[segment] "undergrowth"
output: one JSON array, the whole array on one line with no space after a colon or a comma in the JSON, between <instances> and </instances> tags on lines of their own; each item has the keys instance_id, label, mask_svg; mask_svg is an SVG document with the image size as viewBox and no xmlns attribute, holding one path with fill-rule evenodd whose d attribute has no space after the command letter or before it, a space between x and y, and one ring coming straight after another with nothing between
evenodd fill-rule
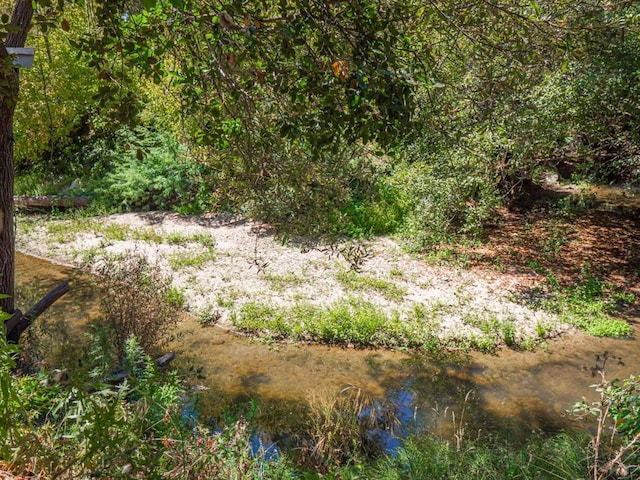
<instances>
[{"instance_id":1,"label":"undergrowth","mask_svg":"<svg viewBox=\"0 0 640 480\"><path fill-rule=\"evenodd\" d=\"M133 336L126 341L119 356L109 346L107 329L100 329L91 334L80 364L72 371L41 371L33 376L16 373L15 357L20 347L7 344L4 333L0 331L0 476L8 478L25 477L41 480L52 478L194 478L229 479L335 478L395 480L418 479L452 479L477 480L511 478L527 480L583 478L594 480L636 478L640 458L639 387L637 378L608 381L604 373L605 362L618 359L606 353L598 358L601 381L595 386L601 397L593 403L579 402L573 411L597 421L592 438L583 433L536 434L521 444L504 435L470 431L465 416L467 397L461 411L451 412L453 435L447 438L428 431L417 431L400 441L393 454L385 452L383 439L402 429L393 406L385 406L356 386L347 386L337 394L310 404L307 422L297 436L296 448L267 451L264 445L256 441L256 431L248 416L229 418L212 431L186 412L184 387L176 374L160 372ZM252 403L254 411L260 404Z\"/></svg>"},{"instance_id":2,"label":"undergrowth","mask_svg":"<svg viewBox=\"0 0 640 480\"><path fill-rule=\"evenodd\" d=\"M562 287L553 274L547 274L547 283L551 295L541 303L542 307L558 315L561 321L575 326L594 336L622 337L631 335L632 329L628 323L613 316L620 307L630 305L635 302L635 296L631 293L616 291L612 285L596 277L587 269L583 269L581 281L573 285Z\"/></svg>"},{"instance_id":3,"label":"undergrowth","mask_svg":"<svg viewBox=\"0 0 640 480\"><path fill-rule=\"evenodd\" d=\"M486 320L476 314L470 314L468 323L477 328L478 332L468 331L452 332L443 336L440 331L442 314L448 312L447 308L438 303L431 306L415 303L404 309L385 312L379 306L356 297L348 297L326 306L315 305L307 302L298 302L292 307L281 307L253 302L245 304L231 315L231 321L237 329L268 342L281 341L306 342L359 347L377 347L397 349L411 348L428 351L435 351L446 348L492 352L500 345L505 344L510 347L529 347L527 341L516 338L515 326L512 321Z\"/></svg>"}]
</instances>

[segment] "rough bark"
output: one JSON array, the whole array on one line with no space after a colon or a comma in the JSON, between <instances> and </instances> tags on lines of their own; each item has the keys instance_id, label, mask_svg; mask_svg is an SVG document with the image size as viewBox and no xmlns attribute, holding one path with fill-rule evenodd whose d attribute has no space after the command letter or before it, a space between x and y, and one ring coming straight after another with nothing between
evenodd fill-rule
<instances>
[{"instance_id":1,"label":"rough bark","mask_svg":"<svg viewBox=\"0 0 640 480\"><path fill-rule=\"evenodd\" d=\"M19 91L18 72L12 65L6 47L24 47L33 15L33 7L31 1L17 0L14 6L9 32L4 43L0 41L0 292L10 296L5 299L0 299L0 308L6 312L13 313L15 308L14 304L15 246L15 239L13 209L13 189L14 175L13 152L14 139L13 134L13 119Z\"/></svg>"},{"instance_id":2,"label":"rough bark","mask_svg":"<svg viewBox=\"0 0 640 480\"><path fill-rule=\"evenodd\" d=\"M0 83L6 87L1 89L0 104L0 292L10 296L0 300L0 308L7 313L14 313L14 299L15 243L13 213L13 183L14 179L13 160L13 114L15 106L14 102L17 97L17 74L13 75L5 67L0 73ZM6 49L2 46L0 50L6 53Z\"/></svg>"}]
</instances>

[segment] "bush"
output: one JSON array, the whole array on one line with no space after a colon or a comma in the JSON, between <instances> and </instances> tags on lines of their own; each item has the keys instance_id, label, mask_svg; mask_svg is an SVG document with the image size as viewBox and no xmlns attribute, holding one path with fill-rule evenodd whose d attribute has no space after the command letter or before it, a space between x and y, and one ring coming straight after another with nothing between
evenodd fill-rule
<instances>
[{"instance_id":1,"label":"bush","mask_svg":"<svg viewBox=\"0 0 640 480\"><path fill-rule=\"evenodd\" d=\"M607 380L605 369L609 361L622 362L620 358L606 352L597 356L594 371L600 373L600 383L594 386L599 394L599 400L589 403L584 400L575 404L574 413L581 417L591 417L596 419L596 432L589 445L589 477L595 480L603 480L611 478L637 478L640 473L640 378L633 375L623 380L616 379L612 381Z\"/></svg>"},{"instance_id":2,"label":"bush","mask_svg":"<svg viewBox=\"0 0 640 480\"><path fill-rule=\"evenodd\" d=\"M202 212L207 206L207 188L204 178L206 174L206 167L189 158L185 149L169 136L147 128L138 127L134 130L121 129L118 133L115 146L103 152L99 161L94 165L93 174L100 177L95 187L96 202L110 209L125 210L165 210L176 209L185 213Z\"/></svg>"},{"instance_id":3,"label":"bush","mask_svg":"<svg viewBox=\"0 0 640 480\"><path fill-rule=\"evenodd\" d=\"M0 478L150 478L271 479L292 478L292 474L281 459L269 460L263 449L256 449L252 444L252 431L243 419L231 423L214 432L196 423L184 414L184 391L177 376L158 372L153 361L147 356L133 336L126 341L122 363L127 370L127 380L115 386L110 378L112 360L97 336L91 337L89 353L83 360L84 368L66 375L64 382L56 381L54 375L20 376L11 371L11 359L18 347L6 343L4 333L0 331Z\"/></svg>"},{"instance_id":4,"label":"bush","mask_svg":"<svg viewBox=\"0 0 640 480\"><path fill-rule=\"evenodd\" d=\"M132 252L120 255L104 256L95 262L94 267L97 274L97 287L100 293L100 305L104 320L110 329L116 351L121 353L128 338L135 336L144 350L150 353L156 353L161 345L168 340L168 332L178 321L178 309L175 300L170 277L164 275L143 256Z\"/></svg>"},{"instance_id":5,"label":"bush","mask_svg":"<svg viewBox=\"0 0 640 480\"><path fill-rule=\"evenodd\" d=\"M472 238L481 233L483 225L499 202L499 197L487 162L458 150L449 157L442 155L429 155L418 143L409 154L409 161L399 166L388 181L398 193L398 202L404 212L404 223L400 228L402 236L412 249L422 249L430 245L447 242L459 235Z\"/></svg>"}]
</instances>

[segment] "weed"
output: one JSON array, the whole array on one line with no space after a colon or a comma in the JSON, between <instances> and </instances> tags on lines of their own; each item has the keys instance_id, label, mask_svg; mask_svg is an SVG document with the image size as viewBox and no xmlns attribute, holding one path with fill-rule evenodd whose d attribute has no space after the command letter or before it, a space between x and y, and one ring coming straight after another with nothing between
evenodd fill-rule
<instances>
[{"instance_id":1,"label":"weed","mask_svg":"<svg viewBox=\"0 0 640 480\"><path fill-rule=\"evenodd\" d=\"M544 241L540 247L541 252L546 258L552 259L558 256L561 248L567 244L568 238L567 226L556 222L550 223L550 229Z\"/></svg>"},{"instance_id":2,"label":"weed","mask_svg":"<svg viewBox=\"0 0 640 480\"><path fill-rule=\"evenodd\" d=\"M502 334L502 338L504 342L508 347L512 347L516 346L517 341L516 340L516 330L515 323L513 319L508 319L500 323L500 329Z\"/></svg>"},{"instance_id":3,"label":"weed","mask_svg":"<svg viewBox=\"0 0 640 480\"><path fill-rule=\"evenodd\" d=\"M175 270L178 270L186 268L200 268L208 262L215 261L216 255L212 248L208 248L203 252L194 253L190 251L187 251L174 253L168 256L167 260L171 268Z\"/></svg>"},{"instance_id":4,"label":"weed","mask_svg":"<svg viewBox=\"0 0 640 480\"><path fill-rule=\"evenodd\" d=\"M612 286L593 276L585 266L583 270L583 280L578 284L562 288L553 274L549 273L547 277L552 297L542 302L543 308L558 314L561 320L582 329L593 336L627 336L631 334L632 330L629 324L619 319L610 316L620 304L620 299L635 301L635 297L626 293L616 293Z\"/></svg>"},{"instance_id":5,"label":"weed","mask_svg":"<svg viewBox=\"0 0 640 480\"><path fill-rule=\"evenodd\" d=\"M390 271L389 274L390 278L400 279L404 277L404 272L398 268L397 267L393 267Z\"/></svg>"},{"instance_id":6,"label":"weed","mask_svg":"<svg viewBox=\"0 0 640 480\"><path fill-rule=\"evenodd\" d=\"M171 245L183 245L189 242L190 238L189 236L178 231L174 231L167 234L164 239L164 242Z\"/></svg>"},{"instance_id":7,"label":"weed","mask_svg":"<svg viewBox=\"0 0 640 480\"><path fill-rule=\"evenodd\" d=\"M496 349L497 343L496 339L491 336L487 335L472 335L468 340L469 347L478 351L488 353L493 353Z\"/></svg>"},{"instance_id":8,"label":"weed","mask_svg":"<svg viewBox=\"0 0 640 480\"><path fill-rule=\"evenodd\" d=\"M269 284L272 289L277 292L282 292L289 288L302 284L303 278L297 275L293 272L287 272L279 275L272 273L264 273L263 277Z\"/></svg>"},{"instance_id":9,"label":"weed","mask_svg":"<svg viewBox=\"0 0 640 480\"><path fill-rule=\"evenodd\" d=\"M398 312L386 313L375 305L356 298L348 298L334 303L327 307L321 307L307 303L300 302L288 309L253 303L246 304L236 313L232 314L232 320L237 329L271 340L290 339L296 341L308 341L332 344L387 347L422 347L434 348L439 344L438 335L439 324L436 320L434 311L420 305L415 305L401 317Z\"/></svg>"},{"instance_id":10,"label":"weed","mask_svg":"<svg viewBox=\"0 0 640 480\"><path fill-rule=\"evenodd\" d=\"M109 326L116 351L121 352L127 339L134 334L146 351L154 352L166 341L169 330L178 320L176 304L167 302L169 299L178 300L178 291L171 286L171 278L165 276L143 256L130 252L126 254L100 257L95 263L96 281L101 294L100 301L105 323Z\"/></svg>"},{"instance_id":11,"label":"weed","mask_svg":"<svg viewBox=\"0 0 640 480\"><path fill-rule=\"evenodd\" d=\"M210 234L202 232L197 232L192 234L190 238L192 242L198 243L205 247L211 248L215 247L216 241L214 236Z\"/></svg>"},{"instance_id":12,"label":"weed","mask_svg":"<svg viewBox=\"0 0 640 480\"><path fill-rule=\"evenodd\" d=\"M217 294L216 301L217 305L224 308L232 308L234 305L237 299L241 296L241 292L231 287L225 287Z\"/></svg>"},{"instance_id":13,"label":"weed","mask_svg":"<svg viewBox=\"0 0 640 480\"><path fill-rule=\"evenodd\" d=\"M210 234L202 232L197 232L189 234L184 234L175 230L166 235L163 242L173 245L185 245L189 243L196 243L208 248L213 248L215 245L215 237Z\"/></svg>"},{"instance_id":14,"label":"weed","mask_svg":"<svg viewBox=\"0 0 640 480\"><path fill-rule=\"evenodd\" d=\"M123 224L111 223L107 223L99 226L97 223L93 230L97 233L101 233L107 240L120 241L124 241L128 239L131 232L131 228L127 225Z\"/></svg>"},{"instance_id":15,"label":"weed","mask_svg":"<svg viewBox=\"0 0 640 480\"><path fill-rule=\"evenodd\" d=\"M152 228L143 228L141 229L137 229L132 232L132 237L136 240L138 240L153 244L159 244L163 242L163 235Z\"/></svg>"},{"instance_id":16,"label":"weed","mask_svg":"<svg viewBox=\"0 0 640 480\"><path fill-rule=\"evenodd\" d=\"M216 300L216 304L220 307L227 308L229 309L233 307L239 295L237 291L230 289L225 289L224 293L221 291L217 293Z\"/></svg>"},{"instance_id":17,"label":"weed","mask_svg":"<svg viewBox=\"0 0 640 480\"><path fill-rule=\"evenodd\" d=\"M204 327L209 326L215 325L220 319L221 315L220 311L216 309L213 305L207 305L197 313L197 319L198 323Z\"/></svg>"},{"instance_id":18,"label":"weed","mask_svg":"<svg viewBox=\"0 0 640 480\"><path fill-rule=\"evenodd\" d=\"M597 422L595 435L590 443L589 476L594 480L602 480L610 478L636 478L640 473L638 462L640 455L640 393L640 378L632 376L623 381L616 380L608 381L606 377L606 364L610 361L622 362L622 359L607 352L596 356L596 364L591 373L600 377L600 383L594 386L600 397L596 402L588 403L584 400L574 405L573 413L580 417L595 417Z\"/></svg>"},{"instance_id":19,"label":"weed","mask_svg":"<svg viewBox=\"0 0 640 480\"><path fill-rule=\"evenodd\" d=\"M311 403L306 430L308 437L302 439L298 462L304 465L310 466L322 473L327 473L338 466L346 464L360 458L374 458L384 453L379 433L385 431L393 435L400 423L394 407L390 405L382 405L364 391L352 384L341 390L337 395L317 399Z\"/></svg>"},{"instance_id":20,"label":"weed","mask_svg":"<svg viewBox=\"0 0 640 480\"><path fill-rule=\"evenodd\" d=\"M563 197L558 200L553 207L551 214L559 218L570 219L593 208L597 203L597 199L595 194L589 194L586 188L578 194Z\"/></svg>"},{"instance_id":21,"label":"weed","mask_svg":"<svg viewBox=\"0 0 640 480\"><path fill-rule=\"evenodd\" d=\"M73 248L72 252L74 259L79 260L81 265L88 265L94 262L95 259L103 252L106 244L102 242L97 246L92 246L88 248L74 249Z\"/></svg>"},{"instance_id":22,"label":"weed","mask_svg":"<svg viewBox=\"0 0 640 480\"><path fill-rule=\"evenodd\" d=\"M630 325L624 321L606 316L604 317L597 317L591 320L585 329L587 333L594 336L601 337L623 337L631 335L632 331Z\"/></svg>"},{"instance_id":23,"label":"weed","mask_svg":"<svg viewBox=\"0 0 640 480\"><path fill-rule=\"evenodd\" d=\"M166 293L166 302L178 309L182 308L186 305L185 293L184 289L173 286L170 286Z\"/></svg>"},{"instance_id":24,"label":"weed","mask_svg":"<svg viewBox=\"0 0 640 480\"><path fill-rule=\"evenodd\" d=\"M46 227L46 236L52 238L54 242L62 244L67 243L74 241L77 236L78 230L70 228L70 224L67 222L47 222Z\"/></svg>"},{"instance_id":25,"label":"weed","mask_svg":"<svg viewBox=\"0 0 640 480\"><path fill-rule=\"evenodd\" d=\"M424 261L429 265L440 265L444 264L446 265L453 264L455 261L456 255L454 251L450 249L446 248L435 248L427 251L422 257L423 261Z\"/></svg>"},{"instance_id":26,"label":"weed","mask_svg":"<svg viewBox=\"0 0 640 480\"><path fill-rule=\"evenodd\" d=\"M545 348L545 344L543 343L539 343L535 340L531 338L526 338L521 340L518 344L519 348L525 351L534 351L538 345L542 345L543 348Z\"/></svg>"},{"instance_id":27,"label":"weed","mask_svg":"<svg viewBox=\"0 0 640 480\"><path fill-rule=\"evenodd\" d=\"M336 277L343 287L352 290L374 290L388 300L395 301L401 301L406 294L406 289L398 286L392 282L383 279L357 273L352 270L337 272Z\"/></svg>"},{"instance_id":28,"label":"weed","mask_svg":"<svg viewBox=\"0 0 640 480\"><path fill-rule=\"evenodd\" d=\"M539 339L545 339L547 336L547 328L544 323L539 320L536 323L536 334Z\"/></svg>"},{"instance_id":29,"label":"weed","mask_svg":"<svg viewBox=\"0 0 640 480\"><path fill-rule=\"evenodd\" d=\"M545 267L542 266L537 260L529 259L528 259L526 263L535 273L543 275L546 271Z\"/></svg>"}]
</instances>

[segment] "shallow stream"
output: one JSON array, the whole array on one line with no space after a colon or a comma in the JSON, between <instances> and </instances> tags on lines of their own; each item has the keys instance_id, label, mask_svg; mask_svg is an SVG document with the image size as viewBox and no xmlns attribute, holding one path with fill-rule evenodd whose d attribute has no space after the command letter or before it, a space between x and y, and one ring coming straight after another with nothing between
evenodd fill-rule
<instances>
[{"instance_id":1,"label":"shallow stream","mask_svg":"<svg viewBox=\"0 0 640 480\"><path fill-rule=\"evenodd\" d=\"M564 413L583 397L595 400L595 392L590 386L599 380L591 374L597 357L605 352L620 357L622 361L609 361L606 369L608 378L621 378L640 373L639 319L630 319L634 329L633 339L600 339L576 333L548 342L548 346L535 352L502 350L494 354L444 352L434 355L302 345L268 345L213 327L201 327L194 318L186 316L181 321L170 349L178 354L174 364L200 394L196 409L203 418L215 418L226 408L256 400L259 406L258 422L261 428L275 436L290 434L301 423L309 403L335 393L349 385L357 386L382 401L390 400L396 403L405 419L416 418L424 428L437 428L445 432L453 427L451 412L456 411L458 422L466 396L465 420L475 430L509 429L515 437L526 436L533 431L554 431L571 426L573 419ZM77 271L39 259L19 254L17 258L18 285L35 299L63 279L71 279L71 290L38 322L52 340L44 352L54 368L60 362L73 361L88 322L99 314L96 293Z\"/></svg>"}]
</instances>

